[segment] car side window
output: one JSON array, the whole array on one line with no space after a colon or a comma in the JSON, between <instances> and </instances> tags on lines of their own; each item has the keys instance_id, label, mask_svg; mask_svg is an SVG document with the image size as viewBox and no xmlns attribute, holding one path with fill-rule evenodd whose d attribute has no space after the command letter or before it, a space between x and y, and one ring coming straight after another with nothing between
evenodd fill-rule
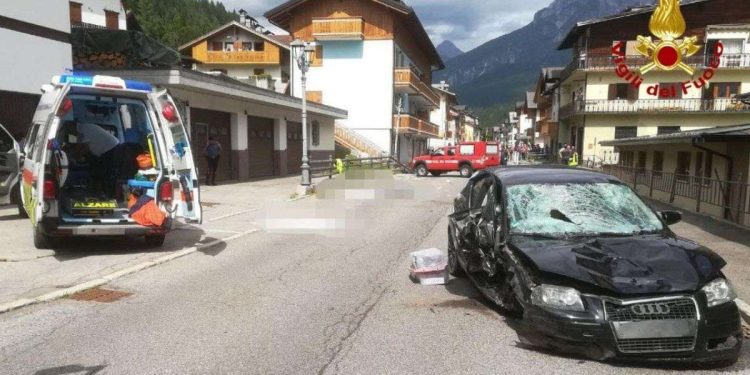
<instances>
[{"instance_id":1,"label":"car side window","mask_svg":"<svg viewBox=\"0 0 750 375\"><path fill-rule=\"evenodd\" d=\"M482 204L482 214L483 218L487 221L493 221L495 218L496 212L495 214L496 201L495 194L496 196L495 189L495 185L492 183L485 197Z\"/></svg>"},{"instance_id":2,"label":"car side window","mask_svg":"<svg viewBox=\"0 0 750 375\"><path fill-rule=\"evenodd\" d=\"M13 139L4 129L0 128L0 152L4 153L8 152L12 150L14 146L14 141Z\"/></svg>"},{"instance_id":3,"label":"car side window","mask_svg":"<svg viewBox=\"0 0 750 375\"><path fill-rule=\"evenodd\" d=\"M486 196L489 189L492 185L492 177L487 177L480 180L474 182L472 189L470 203L470 207L472 210L476 209L481 208Z\"/></svg>"}]
</instances>

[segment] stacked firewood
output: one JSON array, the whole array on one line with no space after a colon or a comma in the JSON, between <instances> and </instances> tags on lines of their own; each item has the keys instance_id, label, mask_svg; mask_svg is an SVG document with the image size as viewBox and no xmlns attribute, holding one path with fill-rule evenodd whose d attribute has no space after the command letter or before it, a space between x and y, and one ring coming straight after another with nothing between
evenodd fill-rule
<instances>
[{"instance_id":1,"label":"stacked firewood","mask_svg":"<svg viewBox=\"0 0 750 375\"><path fill-rule=\"evenodd\" d=\"M73 58L73 65L75 69L108 68L122 68L126 67L128 62L126 56L121 53L103 52L87 53L78 51Z\"/></svg>"}]
</instances>

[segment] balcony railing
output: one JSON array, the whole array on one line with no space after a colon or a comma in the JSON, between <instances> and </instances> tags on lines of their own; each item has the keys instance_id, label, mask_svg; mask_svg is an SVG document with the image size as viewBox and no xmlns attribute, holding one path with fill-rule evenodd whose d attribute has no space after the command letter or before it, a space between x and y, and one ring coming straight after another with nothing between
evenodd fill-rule
<instances>
[{"instance_id":1,"label":"balcony railing","mask_svg":"<svg viewBox=\"0 0 750 375\"><path fill-rule=\"evenodd\" d=\"M638 113L654 114L675 113L727 113L750 112L750 105L730 99L643 99L641 100L592 100L576 101L561 108L560 113L560 118L568 118L575 114Z\"/></svg>"},{"instance_id":2,"label":"balcony railing","mask_svg":"<svg viewBox=\"0 0 750 375\"><path fill-rule=\"evenodd\" d=\"M207 54L205 63L224 64L247 64L251 63L260 64L276 64L280 63L280 54L276 51L207 51Z\"/></svg>"},{"instance_id":3,"label":"balcony railing","mask_svg":"<svg viewBox=\"0 0 750 375\"><path fill-rule=\"evenodd\" d=\"M435 138L439 137L439 126L428 121L423 120L408 114L403 114L401 115L394 115L394 128L400 133L415 133Z\"/></svg>"},{"instance_id":4,"label":"balcony railing","mask_svg":"<svg viewBox=\"0 0 750 375\"><path fill-rule=\"evenodd\" d=\"M418 93L424 97L435 106L439 106L440 98L438 94L432 89L432 87L420 79L414 71L408 68L397 68L394 72L394 83L397 89L404 89L411 93Z\"/></svg>"},{"instance_id":5,"label":"balcony railing","mask_svg":"<svg viewBox=\"0 0 750 375\"><path fill-rule=\"evenodd\" d=\"M563 82L567 79L577 70L614 70L617 64L613 55L608 54L606 55L594 55L582 56L570 62L560 75ZM721 58L719 68L732 69L750 68L750 54L724 54ZM706 68L710 63L710 58L703 54L683 58L683 62L688 65L694 68ZM639 55L626 56L626 63L630 69L638 68L651 62L652 59Z\"/></svg>"},{"instance_id":6,"label":"balcony railing","mask_svg":"<svg viewBox=\"0 0 750 375\"><path fill-rule=\"evenodd\" d=\"M346 18L314 18L312 22L313 30L313 37L317 40L364 40L364 20L360 17L348 17Z\"/></svg>"}]
</instances>

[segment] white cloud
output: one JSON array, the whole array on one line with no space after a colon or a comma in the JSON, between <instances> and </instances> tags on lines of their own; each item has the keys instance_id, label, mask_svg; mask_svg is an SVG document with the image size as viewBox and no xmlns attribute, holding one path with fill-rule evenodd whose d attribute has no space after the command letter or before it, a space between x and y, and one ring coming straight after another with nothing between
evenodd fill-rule
<instances>
[{"instance_id":1,"label":"white cloud","mask_svg":"<svg viewBox=\"0 0 750 375\"><path fill-rule=\"evenodd\" d=\"M466 51L525 25L533 19L534 13L550 4L552 0L405 0L406 3L414 8L435 44L447 39L451 40L460 48ZM266 20L261 17L263 13L287 0L221 0L227 9L244 9L251 15L267 25ZM278 29L270 28L278 33Z\"/></svg>"}]
</instances>

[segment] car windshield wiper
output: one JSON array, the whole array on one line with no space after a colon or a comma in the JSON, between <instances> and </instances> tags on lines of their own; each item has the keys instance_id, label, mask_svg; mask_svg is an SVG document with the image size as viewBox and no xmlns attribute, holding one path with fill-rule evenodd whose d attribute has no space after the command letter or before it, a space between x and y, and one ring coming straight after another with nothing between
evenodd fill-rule
<instances>
[{"instance_id":1,"label":"car windshield wiper","mask_svg":"<svg viewBox=\"0 0 750 375\"><path fill-rule=\"evenodd\" d=\"M544 239L559 240L564 239L563 237L551 235L550 234L530 233L512 233L510 234L516 236L531 237L537 239Z\"/></svg>"}]
</instances>

